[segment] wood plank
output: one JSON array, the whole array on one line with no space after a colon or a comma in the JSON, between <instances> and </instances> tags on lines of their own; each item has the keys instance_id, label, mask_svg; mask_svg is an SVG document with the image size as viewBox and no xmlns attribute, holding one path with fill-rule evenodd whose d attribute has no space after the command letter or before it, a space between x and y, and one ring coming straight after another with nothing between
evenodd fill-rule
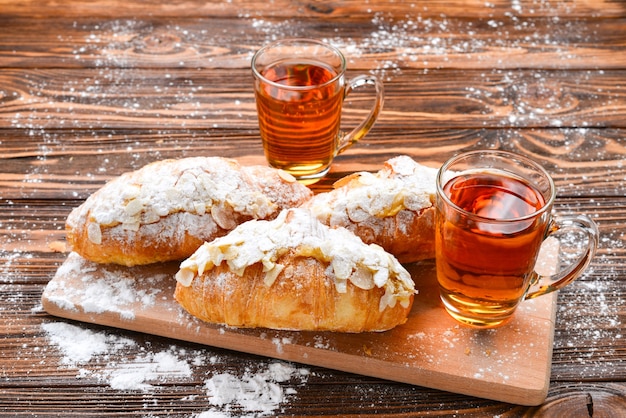
<instances>
[{"instance_id":1,"label":"wood plank","mask_svg":"<svg viewBox=\"0 0 626 418\"><path fill-rule=\"evenodd\" d=\"M556 293L522 303L511 324L498 329L481 332L462 327L445 313L439 302L433 262L407 266L419 290L407 323L388 332L355 334L275 331L266 329L239 329L204 323L186 314L173 299L174 275L178 268L178 263L129 269L91 263L72 252L46 288L42 297L43 308L50 314L71 319L137 331L307 364L324 367L522 405L539 405L547 396L553 340ZM133 297L107 300L102 303L92 297L94 286L110 288L114 292L122 284L132 287ZM554 256L548 256L545 263L555 262ZM144 304L146 295L152 295L151 302Z\"/></svg>"},{"instance_id":2,"label":"wood plank","mask_svg":"<svg viewBox=\"0 0 626 418\"><path fill-rule=\"evenodd\" d=\"M506 0L445 0L430 1L423 4L405 0L392 2L368 2L366 8L360 0L348 0L339 2L327 0L308 2L281 0L269 2L261 0L252 0L225 2L217 0L210 1L192 0L173 0L165 3L157 0L107 1L72 1L69 8L67 2L53 1L22 0L18 2L7 0L0 0L0 10L6 14L36 18L59 16L77 17L88 16L130 18L148 13L155 16L195 17L199 15L236 17L241 16L267 16L289 18L305 16L320 16L330 19L351 19L381 13L391 13L402 15L411 12L425 16L464 16L474 18L488 18L506 16L570 16L584 18L591 16L618 17L626 15L625 6L618 1L604 0L567 2L563 1L547 2L538 2L534 0L520 0L513 2Z\"/></svg>"},{"instance_id":3,"label":"wood plank","mask_svg":"<svg viewBox=\"0 0 626 418\"><path fill-rule=\"evenodd\" d=\"M276 39L305 36L325 40L341 48L348 57L350 68L393 71L399 68L433 69L454 68L491 70L496 69L542 68L563 69L595 69L601 61L603 70L626 67L626 57L620 52L625 48L626 17L600 20L572 18L562 15L558 20L540 15L530 17L492 16L477 19L436 15L426 18L408 11L397 14L369 14L365 17L342 20L339 30L333 21L308 18L286 20L252 14L228 18L196 17L176 20L151 16L125 18L84 16L37 19L0 15L0 58L4 66L19 68L158 68L162 69L247 68L253 53L262 45Z\"/></svg>"},{"instance_id":4,"label":"wood plank","mask_svg":"<svg viewBox=\"0 0 626 418\"><path fill-rule=\"evenodd\" d=\"M258 130L251 74L249 70L180 70L166 71L137 69L74 70L70 69L22 70L0 70L0 89L5 99L0 101L0 128L17 128L41 135L48 129L136 129L189 130ZM626 128L626 86L621 82L626 76L626 70L542 71L531 70L523 71L442 70L425 72L418 70L405 69L385 77L385 105L374 129L395 129L401 122L403 130L441 128L442 124L449 128L580 128L605 127ZM362 119L369 106L370 92L365 91L348 96L342 121L346 129ZM351 71L350 76L357 75L359 71Z\"/></svg>"},{"instance_id":5,"label":"wood plank","mask_svg":"<svg viewBox=\"0 0 626 418\"><path fill-rule=\"evenodd\" d=\"M342 399L341 412L344 417L357 417L383 415L388 413L427 416L436 413L442 416L453 416L463 410L463 417L480 418L486 416L560 416L564 410L574 416L586 411L589 398L593 401L595 416L610 417L625 407L626 385L602 383L578 385L566 384L555 384L546 403L538 407L527 407L472 398L426 389L418 391L407 385L387 383L384 387L380 382L361 378L356 379L337 373L319 376L314 373L307 382L305 390L295 382L281 385L287 390L298 392L292 401L281 404L280 413L285 416L300 416L304 415L329 416L336 415L337 409L335 402L320 402L320 399ZM26 416L33 414L40 415L53 414L69 405L74 416L112 417L143 411L155 416L188 417L199 411L206 410L208 402L206 392L198 389L203 384L199 379L195 385L170 385L149 393L127 393L122 399L116 391L96 384L83 387L71 385L48 387L43 390L28 386L0 391L0 404L12 406L14 413ZM254 364L246 361L246 366Z\"/></svg>"},{"instance_id":6,"label":"wood plank","mask_svg":"<svg viewBox=\"0 0 626 418\"><path fill-rule=\"evenodd\" d=\"M35 131L16 129L5 130L0 146L0 196L6 199L47 199L62 198L77 202L84 199L112 178L125 172L135 170L152 161L168 158L179 158L200 155L214 155L238 159L243 164L265 164L258 132L229 130L127 130L60 130L44 128ZM623 175L623 162L626 158L625 130L585 128L565 129L431 129L407 128L399 130L390 123L388 127L375 126L369 137L335 159L330 174L312 188L316 191L328 190L335 181L355 171L377 171L387 159L400 154L408 155L423 164L436 167L461 150L477 148L501 148L527 155L541 163L550 172L557 184L560 198L585 195L591 197L611 196L622 197L626 194L626 179Z\"/></svg>"}]
</instances>

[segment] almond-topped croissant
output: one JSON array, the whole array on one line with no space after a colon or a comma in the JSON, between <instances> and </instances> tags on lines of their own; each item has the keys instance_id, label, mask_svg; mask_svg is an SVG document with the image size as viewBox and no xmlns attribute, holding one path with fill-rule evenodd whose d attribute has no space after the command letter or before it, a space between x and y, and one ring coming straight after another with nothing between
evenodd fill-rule
<instances>
[{"instance_id":1,"label":"almond-topped croissant","mask_svg":"<svg viewBox=\"0 0 626 418\"><path fill-rule=\"evenodd\" d=\"M114 179L93 194L80 206L71 212L66 223L67 238L72 250L89 260L100 263L114 263L129 266L184 259L190 256L204 242L223 235L243 222L253 219L273 219L283 209L299 205L312 196L312 192L285 172L264 166L242 166L233 160L217 157L195 157L191 158L164 160L149 164L138 170L124 174Z\"/></svg>"},{"instance_id":2,"label":"almond-topped croissant","mask_svg":"<svg viewBox=\"0 0 626 418\"><path fill-rule=\"evenodd\" d=\"M207 322L239 327L262 327L275 329L356 332L388 330L406 321L415 295L414 284L409 274L395 258L376 245L368 245L344 228L333 229L321 224L307 210L298 208L283 211L274 221L249 221L237 227L227 235L204 244L189 258L183 262L176 276L177 282L175 298L189 313Z\"/></svg>"},{"instance_id":3,"label":"almond-topped croissant","mask_svg":"<svg viewBox=\"0 0 626 418\"><path fill-rule=\"evenodd\" d=\"M420 165L408 156L398 156L386 162L383 168L376 173L362 172L353 174L336 182L334 190L326 193L320 193L302 205L310 209L321 222L332 227L345 227L354 233L367 243L376 243L395 256L404 264L434 257L434 209L436 169Z\"/></svg>"}]
</instances>

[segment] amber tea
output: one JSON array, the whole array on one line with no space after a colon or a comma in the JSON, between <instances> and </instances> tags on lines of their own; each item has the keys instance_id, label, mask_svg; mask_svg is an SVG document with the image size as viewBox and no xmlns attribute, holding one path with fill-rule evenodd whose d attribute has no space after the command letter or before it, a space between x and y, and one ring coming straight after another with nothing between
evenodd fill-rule
<instances>
[{"instance_id":1,"label":"amber tea","mask_svg":"<svg viewBox=\"0 0 626 418\"><path fill-rule=\"evenodd\" d=\"M453 158L441 168L437 178L436 251L437 276L442 301L447 311L460 322L478 327L494 327L507 322L521 301L553 291L569 283L585 268L597 245L597 229L591 220L585 217L569 217L556 221L550 216L555 193L554 184L548 174L539 166L526 158L502 151L476 151ZM530 293L530 286L540 279L534 268L542 243L548 235L552 235L564 224L585 232L589 239L588 249L571 271L564 270L549 278L557 281Z\"/></svg>"},{"instance_id":2,"label":"amber tea","mask_svg":"<svg viewBox=\"0 0 626 418\"><path fill-rule=\"evenodd\" d=\"M255 93L260 131L266 158L271 166L285 170L302 183L309 184L316 182L328 172L334 157L365 136L373 125L382 107L383 95L382 83L373 76L365 75L358 76L346 82L345 78L346 62L340 51L319 41L308 39L292 39L274 42L258 50L252 60L252 68L255 79ZM356 89L369 85L374 86L376 91L374 104L366 118L352 131L345 133L340 131L342 108L345 97Z\"/></svg>"},{"instance_id":3,"label":"amber tea","mask_svg":"<svg viewBox=\"0 0 626 418\"><path fill-rule=\"evenodd\" d=\"M440 238L436 249L442 262L438 264L440 285L444 290L447 298L459 303L473 305L477 301L489 306L490 310L506 313L515 307L525 292L532 277L534 262L545 234L547 225L540 218L512 224L490 222L490 220L522 218L533 214L544 206L545 198L527 182L495 172L481 172L452 178L443 188L452 203L475 217L468 216L463 222L447 222L442 218L439 230Z\"/></svg>"},{"instance_id":4,"label":"amber tea","mask_svg":"<svg viewBox=\"0 0 626 418\"><path fill-rule=\"evenodd\" d=\"M267 68L260 73L263 77L281 86L303 87L299 89L284 89L272 84L265 84L256 90L256 98L260 129L267 160L272 167L284 169L297 177L313 175L329 167L337 148L341 109L343 98L343 86L330 82L338 75L336 71L320 62L303 62L286 60Z\"/></svg>"}]
</instances>

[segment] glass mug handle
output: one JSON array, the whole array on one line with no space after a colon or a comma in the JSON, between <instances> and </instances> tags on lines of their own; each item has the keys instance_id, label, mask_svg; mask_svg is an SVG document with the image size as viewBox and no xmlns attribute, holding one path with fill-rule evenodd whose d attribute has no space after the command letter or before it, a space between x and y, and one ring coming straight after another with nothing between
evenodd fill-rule
<instances>
[{"instance_id":1,"label":"glass mug handle","mask_svg":"<svg viewBox=\"0 0 626 418\"><path fill-rule=\"evenodd\" d=\"M354 78L349 81L346 87L344 95L344 99L354 90L363 86L374 85L376 93L375 103L366 119L363 121L358 126L348 133L340 132L339 135L338 147L335 155L337 155L344 151L364 137L369 131L374 124L382 108L384 99L384 88L382 82L374 76L362 75Z\"/></svg>"},{"instance_id":2,"label":"glass mug handle","mask_svg":"<svg viewBox=\"0 0 626 418\"><path fill-rule=\"evenodd\" d=\"M537 274L537 283L542 280L551 281L551 283L540 286L538 290L526 294L525 299L532 299L536 297L544 295L562 288L574 280L586 269L594 255L598 245L599 235L597 226L593 220L586 216L582 215L564 216L552 221L552 224L547 237L555 237L560 243L559 236L566 235L575 231L582 232L587 238L587 245L584 251L572 265L553 275L545 276Z\"/></svg>"}]
</instances>

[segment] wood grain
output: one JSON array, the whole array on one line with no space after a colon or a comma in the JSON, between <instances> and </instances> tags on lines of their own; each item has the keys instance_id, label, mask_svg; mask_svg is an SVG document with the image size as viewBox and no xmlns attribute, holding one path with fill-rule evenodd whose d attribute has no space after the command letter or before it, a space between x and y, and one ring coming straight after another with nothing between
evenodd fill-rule
<instances>
[{"instance_id":1,"label":"wood grain","mask_svg":"<svg viewBox=\"0 0 626 418\"><path fill-rule=\"evenodd\" d=\"M34 133L46 129L101 129L105 127L117 129L232 129L258 130L250 70L218 69L209 73L196 70L169 70L165 72L151 69L113 70L53 70L7 70L0 75L0 89L4 95L0 108L0 127L31 129ZM406 68L385 80L385 104L375 129L393 129L400 121L408 129L425 129L439 127L443 123L452 128L479 127L504 128L568 127L575 128L626 128L626 87L618 85L626 75L624 70L542 71L517 71L514 76L506 71L439 70L426 72ZM362 93L347 102L343 124L353 126L363 118L368 107L368 94Z\"/></svg>"},{"instance_id":2,"label":"wood grain","mask_svg":"<svg viewBox=\"0 0 626 418\"><path fill-rule=\"evenodd\" d=\"M0 10L8 15L40 18L54 16L62 16L79 17L88 16L128 18L149 13L156 16L194 17L199 16L272 16L290 18L301 16L331 18L350 20L379 13L402 15L408 10L424 16L441 16L439 15L466 16L470 18L488 18L496 16L558 16L567 15L580 18L600 15L607 18L624 16L626 12L624 5L617 1L605 0L593 1L541 3L531 0L516 1L513 9L509 0L494 0L486 3L481 0L459 0L426 2L399 1L390 4L373 2L364 7L362 1L352 0L337 2L328 0L314 1L296 1L280 0L269 3L261 0L248 0L237 2L236 7L229 6L220 1L178 0L165 3L158 0L140 1L142 0L127 1L91 2L87 1L75 2L70 9L62 2L29 0L17 2L9 0L0 0Z\"/></svg>"},{"instance_id":3,"label":"wood grain","mask_svg":"<svg viewBox=\"0 0 626 418\"><path fill-rule=\"evenodd\" d=\"M339 410L346 416L495 416L586 417L623 416L626 409L625 328L626 308L626 37L626 4L622 1L449 0L441 1L316 1L78 0L0 0L0 315L0 414L7 416L192 416L212 407L203 384L214 373L265 370L267 358L132 332L118 331L138 345L132 351L113 354L110 363L121 364L133 355L177 348L188 350L187 361L199 352L220 361L195 366L193 375L182 381L156 381L154 391L117 391L96 375L110 372L109 363L101 358L86 365L92 378L77 378L77 370L59 364L64 359L42 330L42 325L56 320L41 310L41 292L63 260L64 221L69 211L110 178L158 159L218 154L254 164L263 162L248 67L253 51L270 40L290 36L312 36L339 45L348 58L349 75L372 73L384 79L387 98L382 116L367 139L338 157L329 176L313 187L316 192L328 190L334 181L356 170L375 170L389 157L405 153L433 167L459 151L480 148L503 148L531 156L548 168L558 185L557 213L585 212L595 217L601 230L600 248L587 273L558 294L550 386L546 403L536 407L518 406L310 366L307 382L282 382L283 389L296 392L274 412L274 416L333 415ZM368 99L355 96L348 104L343 121L348 125L360 118ZM106 328L84 325L87 329L106 333ZM232 415L246 412L235 408Z\"/></svg>"},{"instance_id":4,"label":"wood grain","mask_svg":"<svg viewBox=\"0 0 626 418\"><path fill-rule=\"evenodd\" d=\"M43 19L5 18L0 14L0 23L5 30L0 33L0 58L8 67L97 68L103 70L149 68L171 69L248 68L252 55L260 46L278 38L293 37L309 37L323 39L344 50L351 69L368 69L391 74L405 68L430 69L454 68L491 70L528 68L593 70L601 60L603 70L624 68L626 57L620 53L626 42L620 34L624 32L626 17L601 20L563 16L558 19L543 16L537 17L492 16L470 20L465 16L432 15L424 17L419 13L408 11L399 15L371 13L364 17L347 19L336 31L336 21L322 21L305 17L288 19L254 14L226 18L210 17L178 18L133 17L127 18L82 16L78 19L70 16Z\"/></svg>"},{"instance_id":5,"label":"wood grain","mask_svg":"<svg viewBox=\"0 0 626 418\"><path fill-rule=\"evenodd\" d=\"M188 157L198 155L217 155L236 159L246 164L265 164L258 130L213 129L209 130L181 129L148 130L140 129L104 129L22 130L13 128L5 130L0 156L4 162L0 168L0 185L4 188L3 197L7 199L39 198L46 199L62 196L70 200L84 199L110 179L125 172L135 170L148 163L159 159ZM625 129L574 128L524 129L517 128L463 129L408 129L400 131L376 125L370 136L337 158L328 177L313 187L317 191L329 190L333 182L354 171L377 171L387 159L400 154L409 155L422 164L436 167L459 150L478 148L500 148L529 155L541 163L551 174L557 184L559 197L578 196L598 197L607 196L624 197L626 188L626 179L621 174L626 156Z\"/></svg>"}]
</instances>

